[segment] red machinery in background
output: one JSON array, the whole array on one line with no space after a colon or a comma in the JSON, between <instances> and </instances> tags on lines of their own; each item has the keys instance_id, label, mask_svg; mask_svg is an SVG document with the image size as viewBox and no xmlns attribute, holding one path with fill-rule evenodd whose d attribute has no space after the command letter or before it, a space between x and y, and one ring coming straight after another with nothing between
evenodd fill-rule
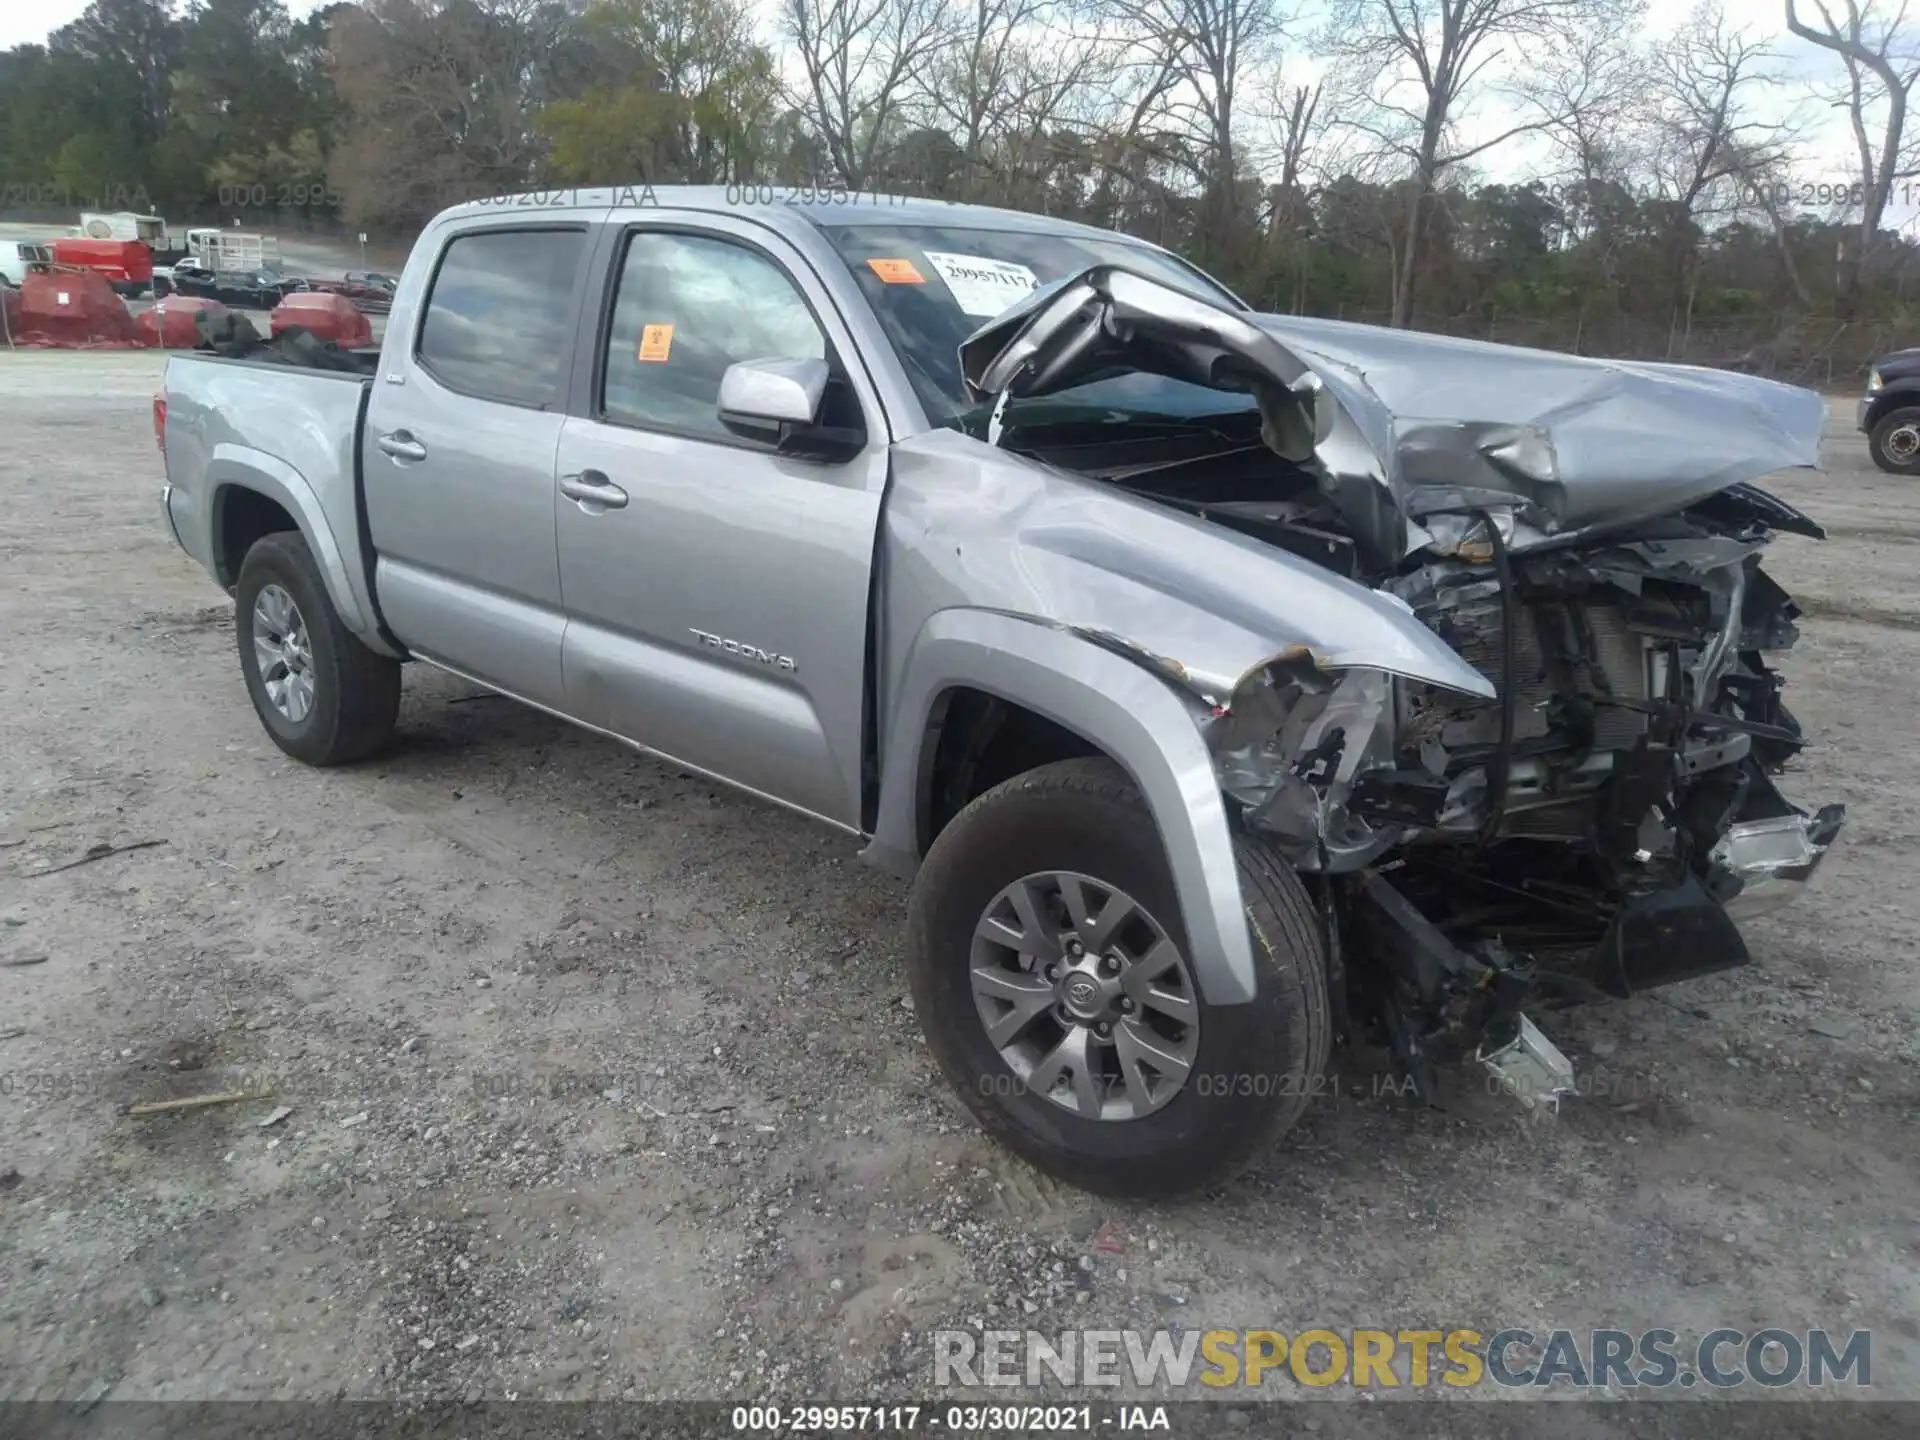
<instances>
[{"instance_id":1,"label":"red machinery in background","mask_svg":"<svg viewBox=\"0 0 1920 1440\"><path fill-rule=\"evenodd\" d=\"M91 271L104 277L116 292L124 296L136 296L156 287L152 252L145 243L135 240L117 240L80 237L59 237L47 242L54 265Z\"/></svg>"}]
</instances>

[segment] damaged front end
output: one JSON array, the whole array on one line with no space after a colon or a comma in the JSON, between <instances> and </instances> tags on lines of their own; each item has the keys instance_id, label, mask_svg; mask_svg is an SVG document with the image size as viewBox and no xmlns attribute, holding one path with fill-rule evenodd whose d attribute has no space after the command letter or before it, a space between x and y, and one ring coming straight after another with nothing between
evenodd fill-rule
<instances>
[{"instance_id":1,"label":"damaged front end","mask_svg":"<svg viewBox=\"0 0 1920 1440\"><path fill-rule=\"evenodd\" d=\"M1521 555L1506 550L1499 515L1484 515L1453 556L1410 566L1386 587L1495 685L1493 702L1368 671L1324 672L1302 657L1283 657L1246 679L1208 734L1223 789L1299 869L1328 875L1358 1019L1387 1041L1421 1093L1431 1093L1435 1064L1476 1050L1503 1077L1514 1065L1535 1076L1554 1069L1551 1048L1519 1013L1529 997L1620 996L1744 963L1749 958L1735 921L1785 903L1812 876L1844 819L1839 805L1808 814L1783 797L1774 780L1805 743L1766 656L1793 643L1796 607L1758 565L1770 527L1722 496L1712 513L1686 512L1625 539Z\"/></svg>"},{"instance_id":2,"label":"damaged front end","mask_svg":"<svg viewBox=\"0 0 1920 1440\"><path fill-rule=\"evenodd\" d=\"M1797 607L1759 564L1775 533L1823 534L1806 516L1750 483L1762 474L1815 462L1821 412L1818 397L1782 386L1677 367L1618 365L1348 326L1236 315L1110 269L1064 281L975 335L962 356L981 396L1041 395L1125 365L1254 396L1265 465L1249 461L1244 435L1213 458L1082 471L1303 555L1319 544L1353 581L1406 610L1486 680L1492 699L1295 646L1242 677L1206 725L1220 785L1244 824L1321 883L1336 966L1345 977L1350 1022L1388 1044L1417 1094L1430 1099L1440 1063L1473 1055L1526 1102L1550 1110L1572 1081L1565 1060L1521 1012L1529 1000L1618 997L1746 962L1738 921L1789 901L1817 869L1845 818L1841 806L1802 811L1775 784L1804 741L1767 658L1794 643Z\"/></svg>"}]
</instances>

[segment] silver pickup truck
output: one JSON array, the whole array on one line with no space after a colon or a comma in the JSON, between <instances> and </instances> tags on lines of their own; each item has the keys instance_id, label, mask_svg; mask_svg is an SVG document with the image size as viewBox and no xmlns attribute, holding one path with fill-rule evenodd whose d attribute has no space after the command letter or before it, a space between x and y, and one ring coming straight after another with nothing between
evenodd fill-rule
<instances>
[{"instance_id":1,"label":"silver pickup truck","mask_svg":"<svg viewBox=\"0 0 1920 1440\"><path fill-rule=\"evenodd\" d=\"M1571 1067L1524 1009L1645 989L1747 960L1736 920L1792 895L1824 856L1843 814L1791 805L1774 779L1804 742L1764 656L1793 642L1795 606L1757 563L1776 532L1821 536L1814 522L1751 482L1816 462L1823 407L1814 394L1732 373L1602 361L1254 312L1190 264L1137 240L1032 215L896 199L741 205L719 189L647 189L501 198L436 217L406 264L379 355L232 345L172 358L154 411L166 459L165 523L235 601L241 670L261 722L284 752L318 766L361 759L391 740L404 660L428 663L839 827L912 885L905 947L916 1011L940 1066L984 1127L1046 1171L1107 1193L1170 1193L1218 1181L1289 1127L1322 1088L1338 1042L1387 1046L1410 1094L1430 1100L1448 1067L1468 1066L1543 1111L1573 1087Z\"/></svg>"}]
</instances>

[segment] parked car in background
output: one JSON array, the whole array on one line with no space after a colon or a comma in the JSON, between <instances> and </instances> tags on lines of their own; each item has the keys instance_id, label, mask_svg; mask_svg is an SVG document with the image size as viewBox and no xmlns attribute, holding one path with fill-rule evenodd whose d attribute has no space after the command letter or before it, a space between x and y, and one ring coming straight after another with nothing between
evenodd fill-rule
<instances>
[{"instance_id":1,"label":"parked car in background","mask_svg":"<svg viewBox=\"0 0 1920 1440\"><path fill-rule=\"evenodd\" d=\"M19 289L28 274L49 268L52 262L52 253L46 245L37 241L0 239L0 285Z\"/></svg>"},{"instance_id":2,"label":"parked car in background","mask_svg":"<svg viewBox=\"0 0 1920 1440\"><path fill-rule=\"evenodd\" d=\"M1870 368L1865 392L1857 404L1857 428L1868 436L1870 455L1877 468L1892 474L1920 475L1920 347L1894 352L1881 358Z\"/></svg>"},{"instance_id":3,"label":"parked car in background","mask_svg":"<svg viewBox=\"0 0 1920 1440\"><path fill-rule=\"evenodd\" d=\"M396 283L391 276L370 272L347 272L341 280L309 280L310 289L341 294L353 303L362 313L370 315L386 314L391 310Z\"/></svg>"},{"instance_id":4,"label":"parked car in background","mask_svg":"<svg viewBox=\"0 0 1920 1440\"><path fill-rule=\"evenodd\" d=\"M1793 602L1759 565L1773 535L1822 531L1753 480L1816 465L1826 402L1812 392L1744 375L1599 360L1255 311L1180 258L1136 239L1036 215L917 201L741 206L719 188L650 187L646 205L584 190L557 210L474 203L441 214L415 244L379 355L302 369L286 357L172 356L154 411L167 471L162 523L236 600L237 657L261 724L283 752L317 766L369 756L394 733L404 659L435 665L861 837L868 861L913 880L903 949L916 1012L939 1067L990 1133L1054 1175L1095 1190L1145 1195L1202 1188L1250 1160L1324 1094L1335 1041L1362 1034L1390 1048L1414 1095L1430 1100L1443 1063L1475 1061L1529 1105L1556 1109L1573 1069L1522 1008L1643 990L1749 961L1737 922L1793 897L1823 859L1845 812L1792 805L1775 780L1804 742L1769 658L1795 641Z\"/></svg>"},{"instance_id":5,"label":"parked car in background","mask_svg":"<svg viewBox=\"0 0 1920 1440\"><path fill-rule=\"evenodd\" d=\"M183 260L171 269L172 288L180 294L212 299L233 308L270 310L289 294L308 290L310 286L306 280L285 276L274 270L231 272L215 271L196 260Z\"/></svg>"}]
</instances>

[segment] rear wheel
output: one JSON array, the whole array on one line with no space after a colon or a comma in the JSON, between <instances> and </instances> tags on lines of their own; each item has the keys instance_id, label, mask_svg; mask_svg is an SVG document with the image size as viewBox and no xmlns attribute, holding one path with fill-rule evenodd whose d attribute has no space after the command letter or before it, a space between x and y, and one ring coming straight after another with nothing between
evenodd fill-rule
<instances>
[{"instance_id":1,"label":"rear wheel","mask_svg":"<svg viewBox=\"0 0 1920 1440\"><path fill-rule=\"evenodd\" d=\"M400 662L368 649L339 621L307 545L297 532L276 532L256 542L243 559L236 591L236 628L242 669L257 713L273 741L289 755L315 766L331 766L363 758L383 747L393 732L400 695Z\"/></svg>"},{"instance_id":2,"label":"rear wheel","mask_svg":"<svg viewBox=\"0 0 1920 1440\"><path fill-rule=\"evenodd\" d=\"M1908 406L1891 411L1874 424L1869 437L1870 452L1875 465L1885 472L1903 475L1920 474L1920 407Z\"/></svg>"},{"instance_id":3,"label":"rear wheel","mask_svg":"<svg viewBox=\"0 0 1920 1440\"><path fill-rule=\"evenodd\" d=\"M1170 1196L1230 1177L1295 1122L1325 1079L1331 1036L1324 953L1314 910L1296 875L1252 842L1237 847L1258 983L1252 1002L1213 1006L1199 992L1169 869L1150 812L1131 781L1107 760L1070 760L1028 771L975 799L941 832L917 878L910 907L909 970L916 1009L940 1069L985 1129L1039 1168L1083 1188L1116 1195Z\"/></svg>"}]
</instances>

